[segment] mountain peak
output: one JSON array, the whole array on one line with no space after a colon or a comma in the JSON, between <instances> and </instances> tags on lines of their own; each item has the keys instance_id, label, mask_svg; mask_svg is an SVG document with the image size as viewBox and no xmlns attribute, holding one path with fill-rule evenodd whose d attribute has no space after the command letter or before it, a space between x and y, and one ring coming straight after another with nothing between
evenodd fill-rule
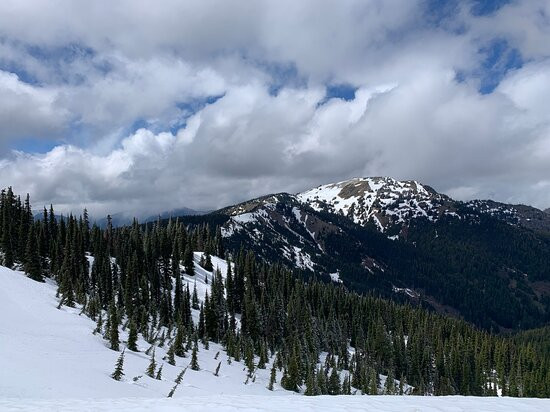
<instances>
[{"instance_id":1,"label":"mountain peak","mask_svg":"<svg viewBox=\"0 0 550 412\"><path fill-rule=\"evenodd\" d=\"M441 212L441 205L451 203L451 199L444 195L438 193L433 189L414 180L399 181L390 177L379 177L363 177L319 186L315 188L298 194L297 199L303 203L307 203L317 211L324 210L350 217L355 223L365 224L372 220L383 232L389 225L405 222L411 218L418 217L425 217L431 220L437 219Z\"/></svg>"}]
</instances>

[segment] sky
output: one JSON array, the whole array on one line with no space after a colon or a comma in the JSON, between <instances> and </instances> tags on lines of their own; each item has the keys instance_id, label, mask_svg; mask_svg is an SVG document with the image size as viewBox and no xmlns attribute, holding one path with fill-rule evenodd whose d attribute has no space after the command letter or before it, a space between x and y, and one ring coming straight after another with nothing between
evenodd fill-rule
<instances>
[{"instance_id":1,"label":"sky","mask_svg":"<svg viewBox=\"0 0 550 412\"><path fill-rule=\"evenodd\" d=\"M301 191L318 185L361 176L383 176L418 180L457 199L490 198L500 201L550 208L550 0L505 1L398 0L281 0L273 1L185 0L96 0L82 3L69 0L1 0L0 11L0 187L13 186L18 193L29 193L36 208L53 203L59 212L79 212L86 206L93 216L123 212L141 217L184 206L200 210L211 210L268 193Z\"/></svg>"}]
</instances>

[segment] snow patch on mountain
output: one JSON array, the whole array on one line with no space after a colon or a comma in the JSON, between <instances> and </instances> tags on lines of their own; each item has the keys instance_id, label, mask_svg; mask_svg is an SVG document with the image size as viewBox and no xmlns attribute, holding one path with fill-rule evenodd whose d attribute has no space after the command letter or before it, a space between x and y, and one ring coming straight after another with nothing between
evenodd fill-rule
<instances>
[{"instance_id":1,"label":"snow patch on mountain","mask_svg":"<svg viewBox=\"0 0 550 412\"><path fill-rule=\"evenodd\" d=\"M368 178L358 178L331 184L324 185L298 194L296 198L301 202L307 204L317 211L324 210L346 216L358 224L364 225L371 221L375 223L380 230L384 231L391 225L408 223L413 218L423 217L435 221L442 213L446 213L448 209L441 206L452 202L447 196L437 193L432 189L415 181L400 181L387 177L370 177Z\"/></svg>"},{"instance_id":2,"label":"snow patch on mountain","mask_svg":"<svg viewBox=\"0 0 550 412\"><path fill-rule=\"evenodd\" d=\"M334 272L336 273L330 273L329 275L332 281L336 283L342 283L342 280L340 278L340 273L338 272Z\"/></svg>"}]
</instances>

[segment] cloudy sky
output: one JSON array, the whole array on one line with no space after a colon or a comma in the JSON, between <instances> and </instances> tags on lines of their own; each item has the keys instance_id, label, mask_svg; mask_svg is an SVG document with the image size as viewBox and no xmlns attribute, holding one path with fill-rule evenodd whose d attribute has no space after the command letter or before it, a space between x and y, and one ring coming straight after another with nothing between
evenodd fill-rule
<instances>
[{"instance_id":1,"label":"cloudy sky","mask_svg":"<svg viewBox=\"0 0 550 412\"><path fill-rule=\"evenodd\" d=\"M387 175L402 179L416 179L459 199L486 198L550 208L550 0L505 1L369 0L352 1L296 0L260 1L98 0L83 2L68 0L1 0L0 9L0 186L12 186L20 193L30 192L35 205L54 203L59 211L78 211L85 206L96 216L123 211L144 215L184 206L199 209L212 209L270 192L295 192L320 184L358 176Z\"/></svg>"}]
</instances>

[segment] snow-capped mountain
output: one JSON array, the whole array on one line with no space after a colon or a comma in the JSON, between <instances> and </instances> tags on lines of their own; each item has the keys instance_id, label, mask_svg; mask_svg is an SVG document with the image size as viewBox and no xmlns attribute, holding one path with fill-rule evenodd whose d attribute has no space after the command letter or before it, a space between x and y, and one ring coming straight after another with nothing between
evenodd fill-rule
<instances>
[{"instance_id":1,"label":"snow-capped mountain","mask_svg":"<svg viewBox=\"0 0 550 412\"><path fill-rule=\"evenodd\" d=\"M324 185L293 195L284 193L265 196L223 209L217 213L228 214L231 218L224 230L224 236L228 237L254 223L268 223L280 207L281 203L292 204L295 217L306 229L311 238L315 240L315 232L320 229L311 215L311 211L328 213L342 216L361 226L372 224L381 232L386 234L392 239L406 235L406 228L413 220L422 219L431 222L436 222L443 218L471 219L480 214L488 215L506 223L544 232L550 234L550 217L548 213L530 206L505 204L489 200L475 200L467 202L456 201L448 196L437 192L431 187L413 180L400 181L389 177L369 177L352 179ZM277 222L288 226L289 217ZM273 222L269 222L268 227L273 229ZM256 229L255 237L262 236Z\"/></svg>"},{"instance_id":2,"label":"snow-capped mountain","mask_svg":"<svg viewBox=\"0 0 550 412\"><path fill-rule=\"evenodd\" d=\"M439 193L429 186L415 181L400 181L387 177L355 178L325 185L293 195L284 193L265 196L214 212L218 217L223 216L222 232L229 249L249 248L264 259L313 273L361 292L370 291L424 303L444 312L458 314L465 310L471 312L467 297L448 299L458 287L487 294L487 285L498 279L508 279L493 284L520 306L528 302L534 314L550 311L550 305L543 310L537 301L549 297L550 284L544 259L533 259L533 255L542 257L550 254L550 215L533 207L521 205L509 205L488 200L461 202ZM478 314L469 316L501 324L503 318L495 309L481 307ZM521 298L514 289L520 284L528 294ZM399 291L411 290L408 294Z\"/></svg>"},{"instance_id":3,"label":"snow-capped mountain","mask_svg":"<svg viewBox=\"0 0 550 412\"><path fill-rule=\"evenodd\" d=\"M406 223L415 218L422 217L432 220L436 220L443 214L454 214L453 202L449 197L438 193L430 187L414 181L399 181L389 177L373 177L369 178L357 178L341 182L325 185L300 193L295 197L301 202L309 205L316 210L321 210L344 215L362 226L372 221L381 231L385 231L389 226Z\"/></svg>"}]
</instances>

